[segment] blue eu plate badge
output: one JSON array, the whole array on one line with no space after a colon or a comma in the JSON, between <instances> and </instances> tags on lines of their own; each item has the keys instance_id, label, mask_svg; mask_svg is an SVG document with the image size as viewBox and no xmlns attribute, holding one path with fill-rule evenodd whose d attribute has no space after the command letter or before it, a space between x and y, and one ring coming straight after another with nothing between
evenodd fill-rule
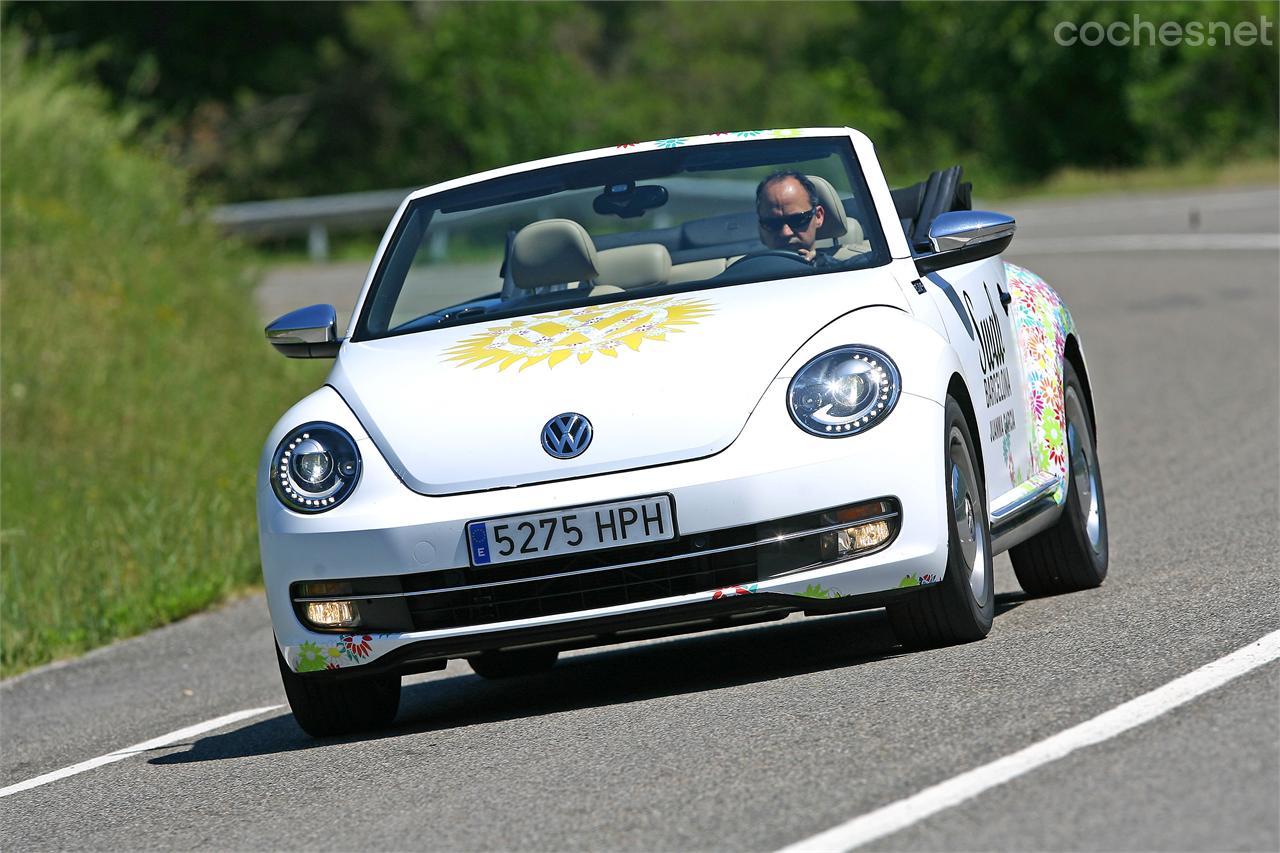
<instances>
[{"instance_id":1,"label":"blue eu plate badge","mask_svg":"<svg viewBox=\"0 0 1280 853\"><path fill-rule=\"evenodd\" d=\"M469 524L469 531L473 561L477 565L482 565L490 562L490 557L485 526L483 522Z\"/></svg>"}]
</instances>

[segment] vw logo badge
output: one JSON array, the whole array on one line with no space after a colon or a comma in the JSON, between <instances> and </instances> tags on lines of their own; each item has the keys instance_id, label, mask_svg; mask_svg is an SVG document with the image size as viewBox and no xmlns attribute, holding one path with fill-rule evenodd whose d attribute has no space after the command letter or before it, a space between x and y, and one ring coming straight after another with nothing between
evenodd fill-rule
<instances>
[{"instance_id":1,"label":"vw logo badge","mask_svg":"<svg viewBox=\"0 0 1280 853\"><path fill-rule=\"evenodd\" d=\"M547 422L542 430L541 441L543 449L550 455L556 458L565 459L576 457L584 452L590 444L593 436L593 427L586 417L577 413L569 412L558 415Z\"/></svg>"}]
</instances>

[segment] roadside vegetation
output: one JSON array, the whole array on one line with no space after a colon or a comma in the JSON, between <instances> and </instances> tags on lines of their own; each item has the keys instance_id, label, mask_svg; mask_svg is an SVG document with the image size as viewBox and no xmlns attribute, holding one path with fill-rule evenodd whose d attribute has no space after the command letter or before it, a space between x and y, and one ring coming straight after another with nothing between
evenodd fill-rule
<instances>
[{"instance_id":1,"label":"roadside vegetation","mask_svg":"<svg viewBox=\"0 0 1280 853\"><path fill-rule=\"evenodd\" d=\"M68 65L26 62L20 46L6 40L0 79L0 283L2 302L0 405L0 676L87 649L200 610L255 582L259 573L254 512L254 473L261 444L275 416L321 378L323 365L284 361L265 344L254 312L245 254L202 223L186 177L137 136L135 119L109 111L105 93L77 81Z\"/></svg>"},{"instance_id":2,"label":"roadside vegetation","mask_svg":"<svg viewBox=\"0 0 1280 853\"><path fill-rule=\"evenodd\" d=\"M1270 159L1240 159L1223 162L1193 161L1170 165L1137 167L1126 169L1091 169L1069 168L1061 170L1040 181L1024 184L986 183L977 188L978 196L985 201L1017 200L1158 191L1173 191L1191 189L1210 189L1249 186L1280 185L1280 160Z\"/></svg>"},{"instance_id":3,"label":"roadside vegetation","mask_svg":"<svg viewBox=\"0 0 1280 853\"><path fill-rule=\"evenodd\" d=\"M81 55L116 102L138 110L204 187L226 201L303 196L428 184L491 167L575 150L635 141L741 129L853 124L873 137L891 181L903 185L924 179L931 170L960 162L978 188L1032 186L1064 170L1112 171L1277 157L1279 119L1275 0L1115 2L830 3L769 3L499 2L179 4L18 3L0 6L0 21L61 52ZM1267 39L1245 44L1064 45L1054 36L1060 27L1130 25L1135 16L1152 23L1270 24Z\"/></svg>"}]
</instances>

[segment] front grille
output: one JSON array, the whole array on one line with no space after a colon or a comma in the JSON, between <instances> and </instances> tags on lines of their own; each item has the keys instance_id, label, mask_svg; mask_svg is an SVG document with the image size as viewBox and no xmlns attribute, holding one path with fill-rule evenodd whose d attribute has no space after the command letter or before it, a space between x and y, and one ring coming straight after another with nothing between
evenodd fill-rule
<instances>
[{"instance_id":1,"label":"front grille","mask_svg":"<svg viewBox=\"0 0 1280 853\"><path fill-rule=\"evenodd\" d=\"M596 609L745 585L833 560L830 540L821 534L833 525L837 509L676 538L669 541L505 564L333 582L346 587L343 594L311 597L300 594L305 584L294 584L293 597L301 619L306 601L342 598L357 602L365 619L362 631L436 630L465 627ZM898 501L888 498L858 506L876 505L897 531Z\"/></svg>"},{"instance_id":2,"label":"front grille","mask_svg":"<svg viewBox=\"0 0 1280 853\"><path fill-rule=\"evenodd\" d=\"M750 549L705 557L694 557L622 569L607 568L585 573L413 596L406 599L414 630L451 628L559 614L670 597L729 586L753 583L758 579L756 555Z\"/></svg>"}]
</instances>

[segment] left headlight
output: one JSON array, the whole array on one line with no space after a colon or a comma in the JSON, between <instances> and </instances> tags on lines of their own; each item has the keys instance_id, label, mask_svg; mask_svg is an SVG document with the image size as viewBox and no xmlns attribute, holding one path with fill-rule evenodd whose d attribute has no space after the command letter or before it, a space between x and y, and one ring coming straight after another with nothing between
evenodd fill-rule
<instances>
[{"instance_id":1,"label":"left headlight","mask_svg":"<svg viewBox=\"0 0 1280 853\"><path fill-rule=\"evenodd\" d=\"M884 419L896 403L900 387L900 376L896 365L881 350L859 345L849 345L830 350L809 361L792 379L787 396L789 412L798 426L812 434L823 437L843 437L865 431Z\"/></svg>"},{"instance_id":2,"label":"left headlight","mask_svg":"<svg viewBox=\"0 0 1280 853\"><path fill-rule=\"evenodd\" d=\"M318 513L332 509L348 497L357 485L361 471L361 460L356 444L347 432L333 424L314 422L294 429L281 442L274 453L271 470L271 483L276 496L287 507L301 513Z\"/></svg>"}]
</instances>

